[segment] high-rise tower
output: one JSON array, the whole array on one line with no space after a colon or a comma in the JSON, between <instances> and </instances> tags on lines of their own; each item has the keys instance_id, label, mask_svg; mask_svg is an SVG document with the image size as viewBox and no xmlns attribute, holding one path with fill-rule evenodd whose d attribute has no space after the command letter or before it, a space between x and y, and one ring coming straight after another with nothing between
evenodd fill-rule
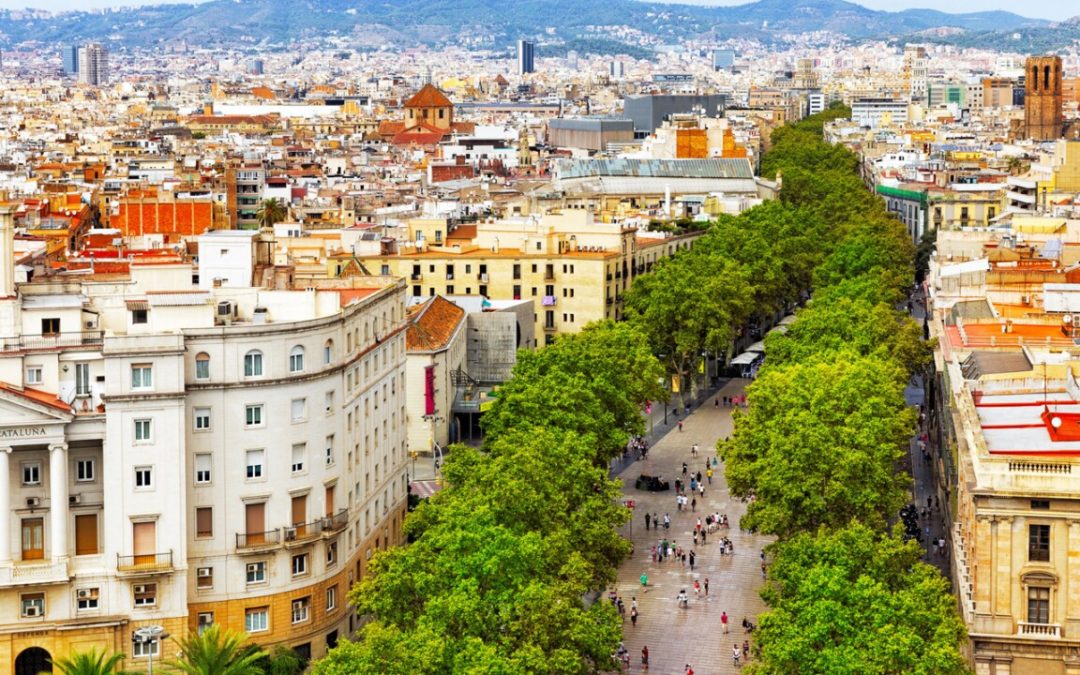
<instances>
[{"instance_id":1,"label":"high-rise tower","mask_svg":"<svg viewBox=\"0 0 1080 675\"><path fill-rule=\"evenodd\" d=\"M78 70L80 83L98 86L105 84L108 78L108 54L106 48L98 43L89 43L78 50Z\"/></svg>"},{"instance_id":2,"label":"high-rise tower","mask_svg":"<svg viewBox=\"0 0 1080 675\"><path fill-rule=\"evenodd\" d=\"M535 65L534 61L535 55L535 43L524 40L518 40L518 74L522 75L535 72Z\"/></svg>"},{"instance_id":3,"label":"high-rise tower","mask_svg":"<svg viewBox=\"0 0 1080 675\"><path fill-rule=\"evenodd\" d=\"M1027 57L1025 65L1025 131L1027 138L1039 141L1058 140L1063 134L1062 60L1057 56Z\"/></svg>"}]
</instances>

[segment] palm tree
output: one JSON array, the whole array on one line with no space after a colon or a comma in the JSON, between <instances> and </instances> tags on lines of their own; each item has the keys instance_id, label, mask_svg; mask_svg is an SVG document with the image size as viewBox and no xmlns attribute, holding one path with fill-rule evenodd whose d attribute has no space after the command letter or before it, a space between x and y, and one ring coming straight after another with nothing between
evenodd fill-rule
<instances>
[{"instance_id":1,"label":"palm tree","mask_svg":"<svg viewBox=\"0 0 1080 675\"><path fill-rule=\"evenodd\" d=\"M260 227L271 227L275 224L284 221L287 216L287 210L280 200L274 198L263 200L257 212L257 216Z\"/></svg>"},{"instance_id":2,"label":"palm tree","mask_svg":"<svg viewBox=\"0 0 1080 675\"><path fill-rule=\"evenodd\" d=\"M246 634L223 629L216 625L212 625L200 634L192 633L177 642L182 654L179 659L168 662L168 665L188 675L262 675L262 670L256 663L266 654L262 649L254 645L246 645Z\"/></svg>"},{"instance_id":3,"label":"palm tree","mask_svg":"<svg viewBox=\"0 0 1080 675\"><path fill-rule=\"evenodd\" d=\"M108 657L107 652L98 652L95 647L86 652L78 652L68 657L58 657L50 660L54 673L61 675L126 675L128 671L122 670L119 666L126 656L119 652Z\"/></svg>"}]
</instances>

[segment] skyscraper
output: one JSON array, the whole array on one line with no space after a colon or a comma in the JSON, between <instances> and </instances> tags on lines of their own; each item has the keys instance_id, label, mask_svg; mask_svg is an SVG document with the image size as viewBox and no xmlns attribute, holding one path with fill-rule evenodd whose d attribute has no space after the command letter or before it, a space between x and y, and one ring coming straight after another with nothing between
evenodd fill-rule
<instances>
[{"instance_id":1,"label":"skyscraper","mask_svg":"<svg viewBox=\"0 0 1080 675\"><path fill-rule=\"evenodd\" d=\"M1062 78L1062 62L1059 56L1043 56L1039 57L1028 57L1025 64L1025 126L1027 138L1039 141L1058 140L1063 134L1062 116L1063 105Z\"/></svg>"},{"instance_id":2,"label":"skyscraper","mask_svg":"<svg viewBox=\"0 0 1080 675\"><path fill-rule=\"evenodd\" d=\"M534 62L535 54L535 43L524 40L518 40L518 74L522 75L535 72L535 66Z\"/></svg>"},{"instance_id":3,"label":"skyscraper","mask_svg":"<svg viewBox=\"0 0 1080 675\"><path fill-rule=\"evenodd\" d=\"M106 48L98 43L90 43L78 49L78 62L79 82L93 86L99 86L105 84L108 78L108 56Z\"/></svg>"},{"instance_id":4,"label":"skyscraper","mask_svg":"<svg viewBox=\"0 0 1080 675\"><path fill-rule=\"evenodd\" d=\"M76 44L63 47L62 51L63 71L65 75L77 75L79 71L79 53L80 47Z\"/></svg>"}]
</instances>

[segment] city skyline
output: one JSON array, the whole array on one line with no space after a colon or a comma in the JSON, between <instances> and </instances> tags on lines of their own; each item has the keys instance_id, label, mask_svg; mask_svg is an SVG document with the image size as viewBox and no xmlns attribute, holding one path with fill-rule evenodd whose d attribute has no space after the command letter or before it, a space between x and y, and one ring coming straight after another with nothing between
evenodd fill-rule
<instances>
[{"instance_id":1,"label":"city skyline","mask_svg":"<svg viewBox=\"0 0 1080 675\"><path fill-rule=\"evenodd\" d=\"M1007 11L1026 17L1059 21L1080 15L1080 3L1073 1L1035 6L1016 0L953 0L948 7L934 7L934 3L927 0L860 0L856 3L871 9L887 11L900 11L908 9L935 9L949 13L961 13L1000 10ZM44 9L58 11L91 10L161 4L200 4L208 0L0 0L0 9ZM656 0L671 4L686 4L710 6L731 6L749 4L746 0Z\"/></svg>"}]
</instances>

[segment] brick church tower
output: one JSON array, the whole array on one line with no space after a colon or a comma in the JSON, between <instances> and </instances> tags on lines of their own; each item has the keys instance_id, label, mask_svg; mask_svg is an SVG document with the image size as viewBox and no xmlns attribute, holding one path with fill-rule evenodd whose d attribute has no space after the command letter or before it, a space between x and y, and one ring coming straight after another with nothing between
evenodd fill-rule
<instances>
[{"instance_id":1,"label":"brick church tower","mask_svg":"<svg viewBox=\"0 0 1080 675\"><path fill-rule=\"evenodd\" d=\"M1025 126L1027 138L1038 141L1050 141L1060 139L1063 133L1062 100L1062 65L1061 58L1057 56L1042 56L1040 57L1028 57L1025 64Z\"/></svg>"}]
</instances>

